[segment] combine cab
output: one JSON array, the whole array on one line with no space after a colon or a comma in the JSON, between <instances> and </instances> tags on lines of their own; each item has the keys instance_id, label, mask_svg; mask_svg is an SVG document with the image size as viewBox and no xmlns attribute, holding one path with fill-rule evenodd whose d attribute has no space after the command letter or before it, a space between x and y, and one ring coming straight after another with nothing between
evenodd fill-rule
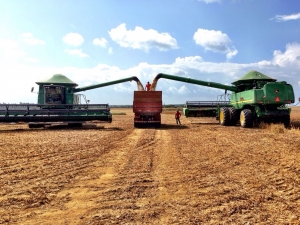
<instances>
[{"instance_id":1,"label":"combine cab","mask_svg":"<svg viewBox=\"0 0 300 225\"><path fill-rule=\"evenodd\" d=\"M133 109L134 115L134 127L160 127L161 125L162 100L162 91L134 91Z\"/></svg>"}]
</instances>

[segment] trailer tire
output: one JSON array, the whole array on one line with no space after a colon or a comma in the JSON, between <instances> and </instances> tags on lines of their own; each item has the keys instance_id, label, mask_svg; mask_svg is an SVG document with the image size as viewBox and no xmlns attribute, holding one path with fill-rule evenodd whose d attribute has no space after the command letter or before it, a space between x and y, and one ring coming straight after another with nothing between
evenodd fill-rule
<instances>
[{"instance_id":1,"label":"trailer tire","mask_svg":"<svg viewBox=\"0 0 300 225\"><path fill-rule=\"evenodd\" d=\"M219 119L220 123L222 126L226 126L230 125L230 113L228 108L226 107L222 107L221 109L220 107Z\"/></svg>"},{"instance_id":2,"label":"trailer tire","mask_svg":"<svg viewBox=\"0 0 300 225\"><path fill-rule=\"evenodd\" d=\"M243 128L249 128L253 127L253 114L251 110L249 109L245 109L241 111L240 116L240 123Z\"/></svg>"},{"instance_id":3,"label":"trailer tire","mask_svg":"<svg viewBox=\"0 0 300 225\"><path fill-rule=\"evenodd\" d=\"M237 124L238 120L238 111L233 107L228 107L228 108L230 115L230 125L235 126Z\"/></svg>"},{"instance_id":4,"label":"trailer tire","mask_svg":"<svg viewBox=\"0 0 300 225\"><path fill-rule=\"evenodd\" d=\"M160 128L161 126L161 122L157 122L159 123L155 123L154 127L156 128Z\"/></svg>"}]
</instances>

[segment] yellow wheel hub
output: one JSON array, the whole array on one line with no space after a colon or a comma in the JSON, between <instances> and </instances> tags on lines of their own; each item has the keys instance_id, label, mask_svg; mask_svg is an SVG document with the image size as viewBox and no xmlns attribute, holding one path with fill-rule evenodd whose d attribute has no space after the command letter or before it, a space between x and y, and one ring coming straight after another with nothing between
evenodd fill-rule
<instances>
[{"instance_id":1,"label":"yellow wheel hub","mask_svg":"<svg viewBox=\"0 0 300 225\"><path fill-rule=\"evenodd\" d=\"M241 112L240 117L240 123L243 125L245 122L245 117L243 113L244 112Z\"/></svg>"},{"instance_id":2,"label":"yellow wheel hub","mask_svg":"<svg viewBox=\"0 0 300 225\"><path fill-rule=\"evenodd\" d=\"M220 114L219 118L220 116L220 120L221 124L224 120L224 113L221 109Z\"/></svg>"}]
</instances>

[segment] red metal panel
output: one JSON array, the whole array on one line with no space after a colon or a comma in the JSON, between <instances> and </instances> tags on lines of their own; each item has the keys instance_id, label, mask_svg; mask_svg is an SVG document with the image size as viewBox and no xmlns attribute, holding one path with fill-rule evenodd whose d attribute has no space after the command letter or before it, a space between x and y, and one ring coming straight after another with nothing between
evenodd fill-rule
<instances>
[{"instance_id":1,"label":"red metal panel","mask_svg":"<svg viewBox=\"0 0 300 225\"><path fill-rule=\"evenodd\" d=\"M162 102L162 91L134 91L134 102Z\"/></svg>"},{"instance_id":2,"label":"red metal panel","mask_svg":"<svg viewBox=\"0 0 300 225\"><path fill-rule=\"evenodd\" d=\"M162 111L162 91L134 91L133 111L133 112L145 115L152 115L163 112Z\"/></svg>"}]
</instances>

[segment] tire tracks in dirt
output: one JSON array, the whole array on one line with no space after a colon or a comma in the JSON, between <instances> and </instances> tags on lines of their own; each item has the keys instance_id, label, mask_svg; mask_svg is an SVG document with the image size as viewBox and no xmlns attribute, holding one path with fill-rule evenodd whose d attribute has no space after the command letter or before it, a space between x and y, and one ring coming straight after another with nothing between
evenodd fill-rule
<instances>
[{"instance_id":1,"label":"tire tracks in dirt","mask_svg":"<svg viewBox=\"0 0 300 225\"><path fill-rule=\"evenodd\" d=\"M11 178L18 182L10 186L5 183L5 188L16 187L16 191L3 190L1 197L10 200L1 202L6 204L0 211L0 222L12 224L174 224L299 224L299 140L299 133L274 134L267 130L253 129L249 130L236 127L225 127L205 123L185 125L187 120L182 119L183 126L175 126L173 114L162 114L163 126L158 129L133 129L132 124L132 115L126 115L115 118L117 123L109 124L109 129L68 132L70 140L65 140L65 133L55 132L46 132L47 135L53 134L53 138L63 146L58 152L56 147L44 142L44 137L39 138L36 144L36 155L31 144L29 151L24 148L28 145L18 143L7 145L7 151L0 152L3 160L0 168L9 176L0 175L6 181ZM41 171L39 166L46 163L48 171ZM14 162L23 167L25 172L17 170ZM25 164L27 160L32 159L31 167ZM27 136L34 140L33 131ZM9 136L4 132L0 140ZM47 165L47 151L51 159ZM26 132L18 133L12 140ZM21 154L16 157L10 153ZM36 192L29 194L25 191ZM72 139L77 139L74 144Z\"/></svg>"},{"instance_id":2,"label":"tire tracks in dirt","mask_svg":"<svg viewBox=\"0 0 300 225\"><path fill-rule=\"evenodd\" d=\"M182 181L181 176L185 166L184 161L177 149L169 143L172 141L169 130L160 129L134 129L129 135L117 142L111 144L111 150L105 154L96 162L82 175L78 176L73 185L68 185L59 193L49 209L36 211L32 219L38 216L38 221L44 221L46 225L48 221L52 221L55 217L56 223L75 224L98 224L129 223L133 221L136 223L146 223L150 220L152 224L165 224L170 220L169 215L175 216L171 212L177 207L175 202L180 202L185 196L186 188ZM32 224L31 220L27 220L25 224Z\"/></svg>"},{"instance_id":3,"label":"tire tracks in dirt","mask_svg":"<svg viewBox=\"0 0 300 225\"><path fill-rule=\"evenodd\" d=\"M114 207L131 208L131 203L125 203L130 199L136 190L140 188L136 188L136 184L143 183L147 183L152 166L152 157L146 149L150 149L153 142L155 130L149 133L147 130L141 130L135 129L130 134L125 137L121 138L117 141L110 143L110 149L107 153L102 155L93 165L86 169L86 172L76 177L75 181L71 185L67 185L62 191L58 193L56 198L52 203L52 207L39 211L35 211L32 218L38 217L38 221L44 221L46 225L48 221L53 221L54 217L58 223L77 224L83 221L109 217L118 217L119 213ZM25 224L35 224L27 219ZM31 217L32 214L27 216Z\"/></svg>"},{"instance_id":4,"label":"tire tracks in dirt","mask_svg":"<svg viewBox=\"0 0 300 225\"><path fill-rule=\"evenodd\" d=\"M131 222L144 224L151 221L151 224L167 224L170 220L169 216L175 216L170 212L177 208L177 203L184 199L186 194L186 186L182 182L182 175L186 165L182 156L178 150L172 144L172 140L169 130L159 129L141 129L136 131L135 143L132 143L133 148L126 148L127 155L126 158L127 162L120 167L118 175L112 188L105 191L105 195L100 199L96 201L97 205L102 205L102 207L92 210L89 214L89 218L85 223L97 224L100 223L106 223L110 224L117 223L129 223ZM176 210L176 212L179 216L180 212Z\"/></svg>"},{"instance_id":5,"label":"tire tracks in dirt","mask_svg":"<svg viewBox=\"0 0 300 225\"><path fill-rule=\"evenodd\" d=\"M267 200L277 201L276 202L281 205L281 207L297 213L299 209L300 203L300 189L298 183L297 185L297 180L299 180L298 175L299 177L299 171L297 171L295 166L292 161L287 163L283 163L278 167L271 167L269 172L265 174L266 181L270 184L269 187L272 191L267 197ZM286 215L281 215L283 216L282 220L284 221Z\"/></svg>"},{"instance_id":6,"label":"tire tracks in dirt","mask_svg":"<svg viewBox=\"0 0 300 225\"><path fill-rule=\"evenodd\" d=\"M25 132L19 133L18 139L29 137L28 143L21 143L21 147L18 148L10 147L7 152L1 152L1 156L7 160L1 162L0 179L1 188L0 191L0 223L4 221L2 217L8 217L10 222L26 220L47 211L55 205L55 200L59 191L63 190L66 185L72 183L75 178L81 176L82 172L89 169L99 158L109 150L108 146L113 142L121 140L124 135L131 131L126 131L119 129L113 137L105 130L91 130L86 134L82 131L49 131L56 139L47 139L43 136L34 136ZM68 137L72 136L69 140L65 137L68 132ZM10 138L7 140L12 140L16 138ZM16 154L11 154L11 152L16 152Z\"/></svg>"},{"instance_id":7,"label":"tire tracks in dirt","mask_svg":"<svg viewBox=\"0 0 300 225\"><path fill-rule=\"evenodd\" d=\"M84 224L88 223L92 224L105 223L109 224L116 223L124 223L132 221L138 221L142 220L146 212L149 208L149 197L153 195L153 190L156 190L156 184L153 178L154 151L156 144L156 130L152 129L135 129L132 134L128 137L131 141L127 141L128 145L124 147L124 143L120 143L115 147L119 148L118 153L123 152L124 156L117 164L116 173L114 177L113 183L108 186L104 191L102 196L98 196L95 202L98 207L95 207L87 212L84 221L86 221L79 224Z\"/></svg>"}]
</instances>

